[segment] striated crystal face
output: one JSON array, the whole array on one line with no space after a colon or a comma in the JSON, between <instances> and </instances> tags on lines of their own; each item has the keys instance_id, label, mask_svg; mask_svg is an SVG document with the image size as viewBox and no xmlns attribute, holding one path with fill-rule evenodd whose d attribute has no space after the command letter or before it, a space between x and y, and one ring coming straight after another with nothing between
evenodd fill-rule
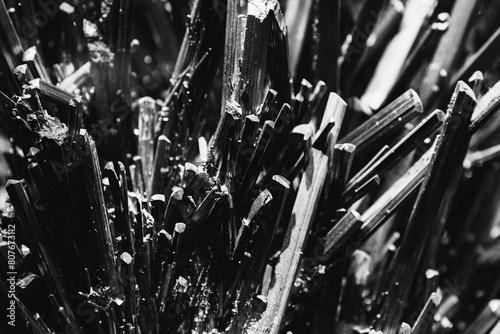
<instances>
[{"instance_id":1,"label":"striated crystal face","mask_svg":"<svg viewBox=\"0 0 500 334\"><path fill-rule=\"evenodd\" d=\"M499 121L500 75L498 58L500 1L467 0L409 0L405 1L335 0L200 0L0 1L0 306L7 321L0 321L0 333L96 333L100 334L221 333L343 333L347 334L500 333L500 303L498 294L500 169Z\"/></svg>"}]
</instances>

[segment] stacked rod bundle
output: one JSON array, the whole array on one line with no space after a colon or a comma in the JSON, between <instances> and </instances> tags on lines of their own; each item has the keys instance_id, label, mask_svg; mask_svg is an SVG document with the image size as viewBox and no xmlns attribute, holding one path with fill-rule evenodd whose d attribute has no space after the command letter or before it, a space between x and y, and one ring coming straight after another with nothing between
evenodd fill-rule
<instances>
[{"instance_id":1,"label":"stacked rod bundle","mask_svg":"<svg viewBox=\"0 0 500 334\"><path fill-rule=\"evenodd\" d=\"M137 333L358 333L467 333L500 334L500 64L500 2L488 0L214 0L159 0L20 1L0 0L0 121L2 153L0 243L0 307L7 312L0 324L1 333Z\"/></svg>"}]
</instances>

